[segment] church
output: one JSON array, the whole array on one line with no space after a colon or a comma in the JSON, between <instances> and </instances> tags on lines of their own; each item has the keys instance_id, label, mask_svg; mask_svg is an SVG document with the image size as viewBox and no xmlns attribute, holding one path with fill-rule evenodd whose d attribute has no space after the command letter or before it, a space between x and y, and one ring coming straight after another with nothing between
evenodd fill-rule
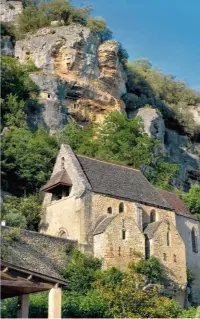
<instances>
[{"instance_id":1,"label":"church","mask_svg":"<svg viewBox=\"0 0 200 319\"><path fill-rule=\"evenodd\" d=\"M41 189L45 193L43 205L44 209L40 229L41 233L75 240L82 251L91 253L102 260L104 268L114 266L124 270L130 261L153 256L157 257L163 265L169 275L170 279L177 282L183 293L178 296L179 302L184 305L185 294L187 283L187 268L192 272L194 279L192 286L193 299L200 304L200 223L187 209L179 198L173 193L157 189L150 184L140 171L129 167L99 160L80 155L74 154L69 145L62 145L60 150L50 179Z\"/></svg>"}]
</instances>

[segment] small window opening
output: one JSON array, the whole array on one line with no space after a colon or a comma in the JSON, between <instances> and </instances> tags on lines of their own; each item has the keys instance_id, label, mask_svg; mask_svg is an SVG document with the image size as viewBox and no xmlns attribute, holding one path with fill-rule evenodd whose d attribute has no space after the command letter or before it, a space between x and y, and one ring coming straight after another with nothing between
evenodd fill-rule
<instances>
[{"instance_id":1,"label":"small window opening","mask_svg":"<svg viewBox=\"0 0 200 319\"><path fill-rule=\"evenodd\" d=\"M192 251L196 253L198 253L198 249L197 234L196 230L193 226L191 234L192 246Z\"/></svg>"},{"instance_id":2,"label":"small window opening","mask_svg":"<svg viewBox=\"0 0 200 319\"><path fill-rule=\"evenodd\" d=\"M124 229L125 225L125 220L123 218L122 222L122 226Z\"/></svg>"},{"instance_id":3,"label":"small window opening","mask_svg":"<svg viewBox=\"0 0 200 319\"><path fill-rule=\"evenodd\" d=\"M118 250L118 256L121 256L121 247L119 247Z\"/></svg>"},{"instance_id":4,"label":"small window opening","mask_svg":"<svg viewBox=\"0 0 200 319\"><path fill-rule=\"evenodd\" d=\"M170 231L167 231L167 246L171 246L171 236Z\"/></svg>"},{"instance_id":5,"label":"small window opening","mask_svg":"<svg viewBox=\"0 0 200 319\"><path fill-rule=\"evenodd\" d=\"M145 235L145 259L151 258L150 257L150 243L149 239L147 235Z\"/></svg>"},{"instance_id":6,"label":"small window opening","mask_svg":"<svg viewBox=\"0 0 200 319\"><path fill-rule=\"evenodd\" d=\"M177 258L175 254L174 253L173 258L174 262L177 262Z\"/></svg>"},{"instance_id":7,"label":"small window opening","mask_svg":"<svg viewBox=\"0 0 200 319\"><path fill-rule=\"evenodd\" d=\"M48 99L52 98L51 97L51 94L49 92L48 94Z\"/></svg>"},{"instance_id":8,"label":"small window opening","mask_svg":"<svg viewBox=\"0 0 200 319\"><path fill-rule=\"evenodd\" d=\"M108 214L112 214L112 207L108 207L107 212Z\"/></svg>"},{"instance_id":9,"label":"small window opening","mask_svg":"<svg viewBox=\"0 0 200 319\"><path fill-rule=\"evenodd\" d=\"M150 213L150 223L152 223L156 221L156 214L155 210L152 210Z\"/></svg>"},{"instance_id":10,"label":"small window opening","mask_svg":"<svg viewBox=\"0 0 200 319\"><path fill-rule=\"evenodd\" d=\"M122 240L125 240L126 238L126 230L122 230Z\"/></svg>"},{"instance_id":11,"label":"small window opening","mask_svg":"<svg viewBox=\"0 0 200 319\"><path fill-rule=\"evenodd\" d=\"M166 253L163 253L163 257L164 261L167 261L167 257Z\"/></svg>"},{"instance_id":12,"label":"small window opening","mask_svg":"<svg viewBox=\"0 0 200 319\"><path fill-rule=\"evenodd\" d=\"M119 205L119 213L123 213L124 211L124 203L122 201Z\"/></svg>"}]
</instances>

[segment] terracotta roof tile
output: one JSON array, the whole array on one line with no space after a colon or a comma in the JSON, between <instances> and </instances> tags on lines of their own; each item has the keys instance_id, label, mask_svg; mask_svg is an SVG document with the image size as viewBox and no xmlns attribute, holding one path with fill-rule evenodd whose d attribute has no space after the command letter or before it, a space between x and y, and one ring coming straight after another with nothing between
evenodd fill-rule
<instances>
[{"instance_id":1,"label":"terracotta roof tile","mask_svg":"<svg viewBox=\"0 0 200 319\"><path fill-rule=\"evenodd\" d=\"M164 199L173 207L176 213L182 213L191 214L187 208L185 206L183 202L176 194L163 190L159 190L159 192Z\"/></svg>"}]
</instances>

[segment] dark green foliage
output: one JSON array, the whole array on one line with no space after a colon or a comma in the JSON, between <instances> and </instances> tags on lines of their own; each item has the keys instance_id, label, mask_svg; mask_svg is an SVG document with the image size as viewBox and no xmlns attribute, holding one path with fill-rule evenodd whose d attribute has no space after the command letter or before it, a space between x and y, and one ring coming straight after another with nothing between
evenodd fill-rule
<instances>
[{"instance_id":1,"label":"dark green foliage","mask_svg":"<svg viewBox=\"0 0 200 319\"><path fill-rule=\"evenodd\" d=\"M176 177L178 173L180 168L178 164L172 164L168 162L166 158L161 158L156 162L157 163L152 165L153 169L149 171L149 172L145 174L148 180L154 185L159 188L172 191L174 190L173 181L175 177Z\"/></svg>"},{"instance_id":2,"label":"dark green foliage","mask_svg":"<svg viewBox=\"0 0 200 319\"><path fill-rule=\"evenodd\" d=\"M29 78L29 73L35 71L36 67L30 62L22 66L15 58L10 57L2 56L1 61L1 86L2 90L1 94L2 120L2 126L11 126L22 127L25 125L26 121L25 106L33 105L38 93L38 89L34 82Z\"/></svg>"},{"instance_id":3,"label":"dark green foliage","mask_svg":"<svg viewBox=\"0 0 200 319\"><path fill-rule=\"evenodd\" d=\"M34 192L40 188L46 181L50 175L58 149L56 138L48 135L48 133L43 130L39 130L33 134L28 128L12 128L2 137L2 165L3 181L2 179L3 189L17 195L29 194Z\"/></svg>"},{"instance_id":4,"label":"dark green foliage","mask_svg":"<svg viewBox=\"0 0 200 319\"><path fill-rule=\"evenodd\" d=\"M2 220L6 220L6 225L8 226L19 227L34 231L38 231L38 228L41 216L42 208L41 209L42 200L42 196L40 195L29 195L31 196L23 197L19 198L15 197L6 196L3 201L1 209L1 218Z\"/></svg>"},{"instance_id":5,"label":"dark green foliage","mask_svg":"<svg viewBox=\"0 0 200 319\"><path fill-rule=\"evenodd\" d=\"M200 221L200 186L198 185L192 185L188 193L185 193L181 196L186 206L192 214L194 214Z\"/></svg>"},{"instance_id":6,"label":"dark green foliage","mask_svg":"<svg viewBox=\"0 0 200 319\"><path fill-rule=\"evenodd\" d=\"M145 276L149 283L162 283L167 279L167 275L163 267L160 263L158 259L153 256L146 260L141 260L137 263L136 264L134 263L129 267L133 267L133 268L137 273L145 275Z\"/></svg>"},{"instance_id":7,"label":"dark green foliage","mask_svg":"<svg viewBox=\"0 0 200 319\"><path fill-rule=\"evenodd\" d=\"M72 256L72 263L70 264L65 268L63 272L63 276L69 281L68 290L71 291L75 292L79 294L83 294L87 292L91 287L91 283L95 280L97 271L101 269L101 262L100 260L89 255L85 255L80 252L79 250L75 249L74 250Z\"/></svg>"},{"instance_id":8,"label":"dark green foliage","mask_svg":"<svg viewBox=\"0 0 200 319\"><path fill-rule=\"evenodd\" d=\"M137 168L144 164L150 164L153 156L151 152L154 143L147 135L143 133L143 124L140 118L129 119L124 115L118 112L111 112L105 119L102 126L92 126L82 129L78 127L75 123L67 126L63 134L65 135L68 142L77 153L84 154L101 159L120 163L130 165Z\"/></svg>"}]
</instances>

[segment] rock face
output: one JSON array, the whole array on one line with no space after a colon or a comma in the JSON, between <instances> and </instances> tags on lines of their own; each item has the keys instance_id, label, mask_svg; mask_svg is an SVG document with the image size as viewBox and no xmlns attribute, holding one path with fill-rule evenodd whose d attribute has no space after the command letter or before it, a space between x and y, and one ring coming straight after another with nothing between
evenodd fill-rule
<instances>
[{"instance_id":1,"label":"rock face","mask_svg":"<svg viewBox=\"0 0 200 319\"><path fill-rule=\"evenodd\" d=\"M163 142L164 141L165 131L165 126L164 121L162 117L159 112L155 109L149 108L141 108L134 114L136 114L142 118L144 122L144 129L145 131L151 138L159 140Z\"/></svg>"},{"instance_id":2,"label":"rock face","mask_svg":"<svg viewBox=\"0 0 200 319\"><path fill-rule=\"evenodd\" d=\"M14 48L13 43L10 36L2 36L0 40L1 54L2 55L9 56L13 56L14 54Z\"/></svg>"},{"instance_id":3,"label":"rock face","mask_svg":"<svg viewBox=\"0 0 200 319\"><path fill-rule=\"evenodd\" d=\"M143 119L144 123L144 129L147 134L152 138L160 141L160 145L156 146L155 151L154 149L155 154L163 154L167 155L171 163L175 163L180 165L180 172L176 179L175 178L174 185L178 188L187 191L193 183L200 184L200 144L197 143L191 144L190 140L185 136L181 135L174 131L165 128L164 120L160 114L156 109L146 108L142 108L134 112L132 112L131 116L139 116Z\"/></svg>"},{"instance_id":4,"label":"rock face","mask_svg":"<svg viewBox=\"0 0 200 319\"><path fill-rule=\"evenodd\" d=\"M52 27L41 29L34 35L29 35L26 39L16 42L15 51L15 55L22 64L31 59L39 69L49 73L58 75L66 84L67 89L63 98L63 102L68 109L69 114L79 122L84 122L97 121L101 122L107 112L114 110L125 112L125 107L124 102L120 99L122 95L126 93L126 76L118 57L119 45L116 41L107 41L100 45L100 38L94 35L89 29L80 25L72 25L68 26Z\"/></svg>"},{"instance_id":5,"label":"rock face","mask_svg":"<svg viewBox=\"0 0 200 319\"><path fill-rule=\"evenodd\" d=\"M13 1L1 0L0 3L1 8L0 17L0 21L3 22L11 22L15 19L16 15L22 12L22 1Z\"/></svg>"},{"instance_id":6,"label":"rock face","mask_svg":"<svg viewBox=\"0 0 200 319\"><path fill-rule=\"evenodd\" d=\"M68 121L68 112L66 107L63 103L66 89L65 81L60 80L60 78L54 75L42 73L35 73L30 75L31 79L37 84L40 90L39 101L39 110L35 114L31 113L28 114L28 121L30 125L35 130L38 126L45 127L49 132L51 134L55 133L64 127L64 126Z\"/></svg>"}]
</instances>

